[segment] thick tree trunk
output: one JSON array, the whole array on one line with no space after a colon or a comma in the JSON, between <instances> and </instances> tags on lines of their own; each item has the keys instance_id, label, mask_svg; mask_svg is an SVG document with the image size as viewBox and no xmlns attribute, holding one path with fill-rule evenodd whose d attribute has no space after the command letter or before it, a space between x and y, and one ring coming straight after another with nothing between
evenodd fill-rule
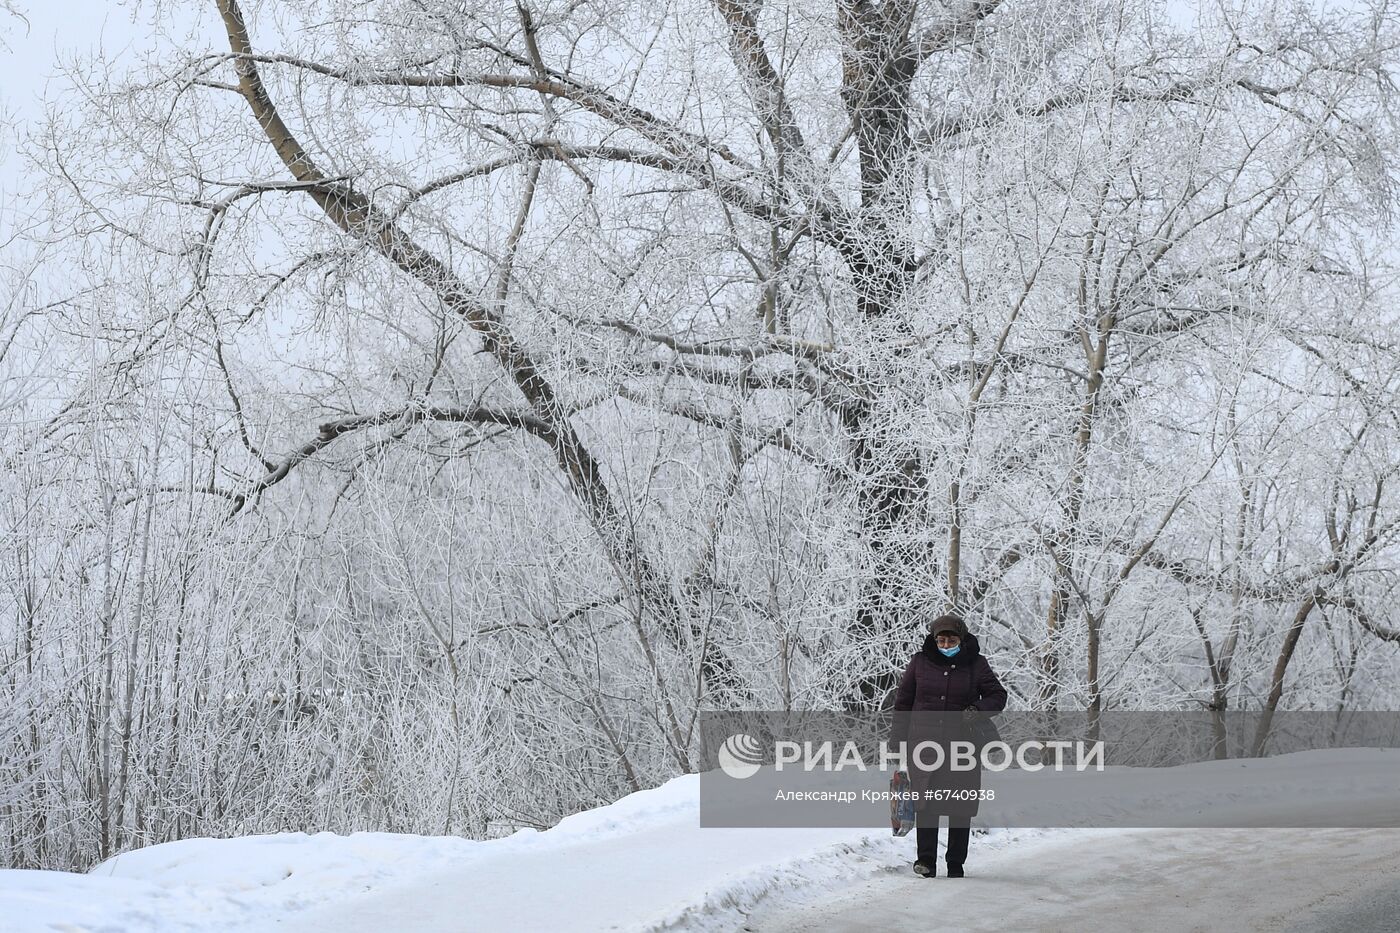
<instances>
[{"instance_id":1,"label":"thick tree trunk","mask_svg":"<svg viewBox=\"0 0 1400 933\"><path fill-rule=\"evenodd\" d=\"M861 184L861 229L848 259L856 289L856 314L869 322L897 316L913 282L915 263L912 247L899 230L908 215L911 191L908 167L910 87L919 59L908 32L910 9L897 4L878 6L854 0L839 0L837 18L843 41L842 95L858 146ZM895 419L876 405L867 405L847 416L845 427L851 439L851 462L860 485L859 506L860 533L869 546L874 567L860 594L850 632L853 643L879 647L908 625L907 610L911 608L904 574L913 561L926 562L928 554L912 554L899 543L901 525L919 514L926 492L925 465ZM861 671L845 700L851 707L881 706L895 685L896 669L892 664ZM896 355L903 351L893 346L887 351Z\"/></svg>"},{"instance_id":2,"label":"thick tree trunk","mask_svg":"<svg viewBox=\"0 0 1400 933\"><path fill-rule=\"evenodd\" d=\"M860 502L861 530L872 552L873 572L861 593L850 635L859 644L882 645L891 633L908 628L912 600L921 594L912 594L905 578L906 569L928 560L930 555L922 549L916 553L900 542L907 520L921 514L920 506L927 490L923 463L916 457L879 450L867 435L875 421L873 415L853 425L855 467L862 483ZM881 705L896 683L896 668L886 667L862 673L849 700L856 706Z\"/></svg>"}]
</instances>

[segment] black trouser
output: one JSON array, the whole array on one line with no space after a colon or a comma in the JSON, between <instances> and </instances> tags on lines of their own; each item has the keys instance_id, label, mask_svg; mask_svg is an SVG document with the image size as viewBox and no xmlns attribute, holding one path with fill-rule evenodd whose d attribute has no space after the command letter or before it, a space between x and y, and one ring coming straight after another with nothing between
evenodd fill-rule
<instances>
[{"instance_id":1,"label":"black trouser","mask_svg":"<svg viewBox=\"0 0 1400 933\"><path fill-rule=\"evenodd\" d=\"M939 827L939 816L931 814L916 814L917 859L932 864L936 862ZM955 825L960 819L949 816L949 835L946 856L946 863L951 866L961 866L966 859L970 836L970 827L964 821L963 825Z\"/></svg>"}]
</instances>

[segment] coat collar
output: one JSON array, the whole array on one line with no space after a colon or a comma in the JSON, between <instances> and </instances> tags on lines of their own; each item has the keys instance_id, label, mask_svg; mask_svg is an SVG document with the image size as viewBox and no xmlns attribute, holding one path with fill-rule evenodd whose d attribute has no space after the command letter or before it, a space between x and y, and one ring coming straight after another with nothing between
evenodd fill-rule
<instances>
[{"instance_id":1,"label":"coat collar","mask_svg":"<svg viewBox=\"0 0 1400 933\"><path fill-rule=\"evenodd\" d=\"M945 656L938 651L932 632L926 636L921 650L934 664L942 666L952 666L958 664L971 664L980 653L980 647L975 635L968 633L964 634L961 643L961 649L958 654L951 658Z\"/></svg>"}]
</instances>

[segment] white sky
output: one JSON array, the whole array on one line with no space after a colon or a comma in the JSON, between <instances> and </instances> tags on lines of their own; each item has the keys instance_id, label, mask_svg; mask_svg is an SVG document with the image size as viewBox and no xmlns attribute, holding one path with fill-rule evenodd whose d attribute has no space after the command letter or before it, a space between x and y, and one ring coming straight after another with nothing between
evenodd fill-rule
<instances>
[{"instance_id":1,"label":"white sky","mask_svg":"<svg viewBox=\"0 0 1400 933\"><path fill-rule=\"evenodd\" d=\"M149 26L132 22L133 8L105 0L8 0L19 16L5 11L5 0L0 0L0 113L5 115L0 120L0 238L4 234L6 208L23 180L12 147L16 130L22 134L24 125L42 116L42 99L63 84L59 62L104 52L109 58L117 55L119 50L137 47L150 34Z\"/></svg>"}]
</instances>

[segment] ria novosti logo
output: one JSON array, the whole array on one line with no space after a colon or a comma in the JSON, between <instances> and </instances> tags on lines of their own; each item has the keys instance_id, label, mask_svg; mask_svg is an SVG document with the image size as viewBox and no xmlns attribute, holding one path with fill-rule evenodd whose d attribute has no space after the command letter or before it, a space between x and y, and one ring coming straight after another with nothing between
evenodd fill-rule
<instances>
[{"instance_id":1,"label":"ria novosti logo","mask_svg":"<svg viewBox=\"0 0 1400 933\"><path fill-rule=\"evenodd\" d=\"M950 742L922 741L915 744L911 756L903 747L891 748L887 743L880 748L877 764L879 770L909 770L911 761L921 771L968 771L984 769L998 773L1013 767L1023 771L1066 770L1072 765L1076 771L1105 769L1105 745L1104 741L1032 740L1020 742L1014 747L1001 740L983 743L954 739ZM778 773L795 764L803 771L841 771L851 767L864 773L869 767L856 741L845 742L838 754L833 741L814 742L776 741L774 747L774 768ZM765 760L764 752L758 740L745 732L729 735L716 754L721 770L731 778L742 779L756 775Z\"/></svg>"},{"instance_id":2,"label":"ria novosti logo","mask_svg":"<svg viewBox=\"0 0 1400 933\"><path fill-rule=\"evenodd\" d=\"M743 779L754 775L760 768L763 757L759 741L750 735L743 733L737 733L729 736L720 747L717 753L718 763L725 774L735 779Z\"/></svg>"}]
</instances>

